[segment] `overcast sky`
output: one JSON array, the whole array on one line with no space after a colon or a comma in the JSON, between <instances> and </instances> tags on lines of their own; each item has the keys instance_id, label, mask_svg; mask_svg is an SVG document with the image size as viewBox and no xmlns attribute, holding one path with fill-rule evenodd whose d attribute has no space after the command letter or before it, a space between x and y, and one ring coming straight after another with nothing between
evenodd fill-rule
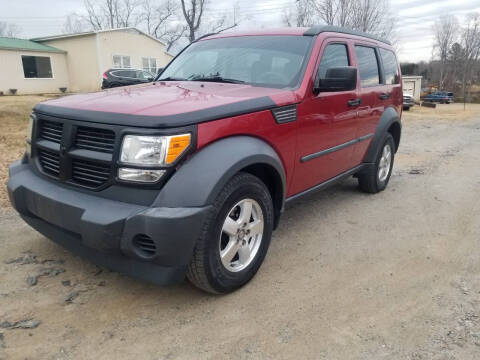
<instances>
[{"instance_id":1,"label":"overcast sky","mask_svg":"<svg viewBox=\"0 0 480 360\"><path fill-rule=\"evenodd\" d=\"M392 11L399 16L398 26L399 56L401 61L409 61L430 60L432 56L432 25L434 20L444 14L458 14L460 21L466 13L474 11L480 12L480 0L391 0ZM29 38L61 33L65 18L68 14L74 12L81 13L83 9L83 0L0 0L0 20L14 23L20 26L22 30L21 36ZM236 14L241 24L240 28L277 27L282 25L282 15L285 9L293 4L295 0L210 0L210 10L205 14L211 18L217 18L228 12L232 14L235 3L237 9Z\"/></svg>"}]
</instances>

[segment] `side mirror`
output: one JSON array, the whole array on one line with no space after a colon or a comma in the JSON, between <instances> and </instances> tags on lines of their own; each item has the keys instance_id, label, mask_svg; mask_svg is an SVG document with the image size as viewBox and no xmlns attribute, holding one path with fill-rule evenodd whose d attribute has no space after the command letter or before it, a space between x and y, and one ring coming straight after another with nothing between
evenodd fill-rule
<instances>
[{"instance_id":1,"label":"side mirror","mask_svg":"<svg viewBox=\"0 0 480 360\"><path fill-rule=\"evenodd\" d=\"M321 79L318 75L315 79L313 90L316 95L320 92L331 92L350 91L356 89L357 81L357 69L354 67L335 67L333 68L329 68L326 73L325 78Z\"/></svg>"}]
</instances>

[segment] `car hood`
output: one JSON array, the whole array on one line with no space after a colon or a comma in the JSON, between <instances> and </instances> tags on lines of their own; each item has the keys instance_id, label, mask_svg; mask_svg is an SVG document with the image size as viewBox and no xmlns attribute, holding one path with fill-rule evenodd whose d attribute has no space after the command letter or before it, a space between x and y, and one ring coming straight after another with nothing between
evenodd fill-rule
<instances>
[{"instance_id":1,"label":"car hood","mask_svg":"<svg viewBox=\"0 0 480 360\"><path fill-rule=\"evenodd\" d=\"M295 93L290 90L255 87L248 85L230 84L206 82L158 82L156 83L112 89L100 92L74 95L46 101L36 105L34 111L38 113L69 119L122 125L146 127L175 127L260 111L294 103L296 99Z\"/></svg>"}]
</instances>

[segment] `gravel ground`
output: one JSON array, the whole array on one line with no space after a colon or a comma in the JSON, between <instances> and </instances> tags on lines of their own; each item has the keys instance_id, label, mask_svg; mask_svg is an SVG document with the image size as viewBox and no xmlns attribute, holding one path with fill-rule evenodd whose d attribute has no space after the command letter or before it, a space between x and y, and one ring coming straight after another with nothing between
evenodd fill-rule
<instances>
[{"instance_id":1,"label":"gravel ground","mask_svg":"<svg viewBox=\"0 0 480 360\"><path fill-rule=\"evenodd\" d=\"M444 105L434 109L416 109L404 115L404 134L389 187L383 193L373 196L358 192L352 179L299 203L287 210L274 236L266 261L253 281L236 293L225 296L210 296L195 289L187 283L167 288L156 287L97 267L65 251L26 226L12 210L3 210L0 220L0 359L253 359L478 359L480 352L480 119L480 107L471 106L465 114L459 105Z\"/></svg>"}]
</instances>

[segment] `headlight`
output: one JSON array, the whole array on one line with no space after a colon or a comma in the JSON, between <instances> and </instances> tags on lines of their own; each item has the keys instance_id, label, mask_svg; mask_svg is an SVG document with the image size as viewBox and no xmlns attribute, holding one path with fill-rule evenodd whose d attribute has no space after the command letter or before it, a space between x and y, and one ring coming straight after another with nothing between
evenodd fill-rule
<instances>
[{"instance_id":1,"label":"headlight","mask_svg":"<svg viewBox=\"0 0 480 360\"><path fill-rule=\"evenodd\" d=\"M163 166L171 164L187 149L190 144L191 138L191 134L182 134L171 136L149 136L129 135L125 136L123 141L120 159L121 163L146 166Z\"/></svg>"}]
</instances>

